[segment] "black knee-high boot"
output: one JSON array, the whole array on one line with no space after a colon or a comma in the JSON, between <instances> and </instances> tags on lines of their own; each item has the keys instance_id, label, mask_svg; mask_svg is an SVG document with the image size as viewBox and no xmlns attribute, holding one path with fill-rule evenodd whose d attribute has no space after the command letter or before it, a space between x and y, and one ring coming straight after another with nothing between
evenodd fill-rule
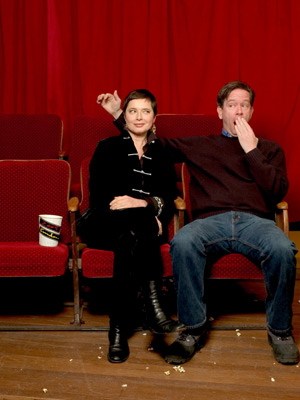
<instances>
[{"instance_id":1,"label":"black knee-high boot","mask_svg":"<svg viewBox=\"0 0 300 400\"><path fill-rule=\"evenodd\" d=\"M127 360L129 356L129 348L127 339L128 337L127 329L120 323L111 319L110 323L109 338L110 346L109 344L108 360L113 363L121 363Z\"/></svg>"},{"instance_id":2,"label":"black knee-high boot","mask_svg":"<svg viewBox=\"0 0 300 400\"><path fill-rule=\"evenodd\" d=\"M110 342L108 356L108 361L115 363L125 362L129 355L128 338L133 333L133 324L136 306L137 290L136 284L131 280L125 280L114 284L112 307L110 314L110 328L108 337Z\"/></svg>"},{"instance_id":3,"label":"black knee-high boot","mask_svg":"<svg viewBox=\"0 0 300 400\"><path fill-rule=\"evenodd\" d=\"M120 363L126 361L129 355L128 338L132 333L133 329L136 306L137 294L137 285L133 279L128 278L121 280L115 280L113 287L112 294L113 296L110 317L109 344L108 360L113 363Z\"/></svg>"},{"instance_id":4,"label":"black knee-high boot","mask_svg":"<svg viewBox=\"0 0 300 400\"><path fill-rule=\"evenodd\" d=\"M149 329L156 333L162 334L181 331L185 329L184 325L179 322L174 320L167 316L161 305L160 299L160 295L161 287L158 282L153 280L154 281L149 281L143 285L143 289L147 321L149 326Z\"/></svg>"},{"instance_id":5,"label":"black knee-high boot","mask_svg":"<svg viewBox=\"0 0 300 400\"><path fill-rule=\"evenodd\" d=\"M130 334L131 325L130 314L129 314L132 309L131 295L130 290L124 281L124 284L118 283L118 285L114 285L112 305L110 315L110 327L108 336L109 342L108 360L113 363L120 363L125 362L129 355L128 338Z\"/></svg>"},{"instance_id":6,"label":"black knee-high boot","mask_svg":"<svg viewBox=\"0 0 300 400\"><path fill-rule=\"evenodd\" d=\"M137 288L132 269L132 254L137 240L132 232L124 232L118 239L118 245L115 251L113 285L110 317L109 342L110 342L108 356L108 360L113 363L122 363L128 358L129 354L128 338L132 332L132 312L135 308L137 293Z\"/></svg>"}]
</instances>

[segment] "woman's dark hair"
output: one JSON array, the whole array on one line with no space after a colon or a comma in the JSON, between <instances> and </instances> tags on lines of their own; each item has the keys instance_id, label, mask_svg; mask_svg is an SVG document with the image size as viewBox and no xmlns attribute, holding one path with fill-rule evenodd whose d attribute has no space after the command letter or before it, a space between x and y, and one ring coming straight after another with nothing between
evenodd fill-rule
<instances>
[{"instance_id":1,"label":"woman's dark hair","mask_svg":"<svg viewBox=\"0 0 300 400\"><path fill-rule=\"evenodd\" d=\"M131 100L140 99L148 99L151 103L152 108L155 116L157 113L157 102L155 96L149 91L145 89L136 89L138 90L131 91L125 98L123 104L123 112L125 113L126 110L128 105Z\"/></svg>"},{"instance_id":2,"label":"woman's dark hair","mask_svg":"<svg viewBox=\"0 0 300 400\"><path fill-rule=\"evenodd\" d=\"M243 82L239 81L233 81L226 84L226 85L222 87L217 96L217 106L223 108L224 101L228 98L231 92L236 89L241 89L246 91L249 93L250 101L250 105L253 106L254 101L255 97L255 93L253 89L247 84Z\"/></svg>"}]
</instances>

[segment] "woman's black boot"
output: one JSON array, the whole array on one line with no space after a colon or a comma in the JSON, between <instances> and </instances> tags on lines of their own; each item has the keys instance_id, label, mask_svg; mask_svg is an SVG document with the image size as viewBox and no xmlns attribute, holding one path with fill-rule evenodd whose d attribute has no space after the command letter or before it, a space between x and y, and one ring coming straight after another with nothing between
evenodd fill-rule
<instances>
[{"instance_id":1,"label":"woman's black boot","mask_svg":"<svg viewBox=\"0 0 300 400\"><path fill-rule=\"evenodd\" d=\"M146 313L149 329L156 333L162 334L181 331L185 329L185 326L179 322L174 320L167 316L162 307L160 303L160 297L159 293L160 291L160 287L157 281L148 281L144 287L144 294Z\"/></svg>"},{"instance_id":2,"label":"woman's black boot","mask_svg":"<svg viewBox=\"0 0 300 400\"><path fill-rule=\"evenodd\" d=\"M114 323L111 323L109 333L109 343L110 341L108 356L108 360L112 363L121 363L127 360L129 354L129 350L127 338L127 331L118 324Z\"/></svg>"}]
</instances>

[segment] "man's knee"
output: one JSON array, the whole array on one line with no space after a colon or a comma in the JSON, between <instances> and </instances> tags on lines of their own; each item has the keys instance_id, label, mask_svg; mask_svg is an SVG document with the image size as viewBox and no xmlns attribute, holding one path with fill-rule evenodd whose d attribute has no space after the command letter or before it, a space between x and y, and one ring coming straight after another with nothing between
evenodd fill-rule
<instances>
[{"instance_id":1,"label":"man's knee","mask_svg":"<svg viewBox=\"0 0 300 400\"><path fill-rule=\"evenodd\" d=\"M271 243L268 248L265 254L265 259L262 265L263 269L265 264L269 267L264 271L268 274L278 274L278 276L289 276L293 278L295 274L296 268L296 256L297 250L293 242L291 242L287 237L287 240L278 241L277 243Z\"/></svg>"},{"instance_id":2,"label":"man's knee","mask_svg":"<svg viewBox=\"0 0 300 400\"><path fill-rule=\"evenodd\" d=\"M269 256L274 257L278 257L279 259L286 260L290 260L292 261L297 253L297 250L294 243L287 237L285 235L277 239L269 240L266 245L266 253L269 253Z\"/></svg>"},{"instance_id":3,"label":"man's knee","mask_svg":"<svg viewBox=\"0 0 300 400\"><path fill-rule=\"evenodd\" d=\"M170 245L171 243L171 251L176 250L182 251L188 248L190 244L190 239L181 229L172 239Z\"/></svg>"},{"instance_id":4,"label":"man's knee","mask_svg":"<svg viewBox=\"0 0 300 400\"><path fill-rule=\"evenodd\" d=\"M201 239L201 235L197 232L191 224L185 226L181 229L176 234L171 241L171 253L174 251L186 254L190 252L195 252L195 251L199 252L204 250L204 246Z\"/></svg>"}]
</instances>

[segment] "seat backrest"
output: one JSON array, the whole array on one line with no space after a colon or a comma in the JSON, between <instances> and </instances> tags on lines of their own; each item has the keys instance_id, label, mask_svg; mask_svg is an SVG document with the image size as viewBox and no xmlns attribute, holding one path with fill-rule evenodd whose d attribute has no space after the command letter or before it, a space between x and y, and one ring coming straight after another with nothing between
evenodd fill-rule
<instances>
[{"instance_id":1,"label":"seat backrest","mask_svg":"<svg viewBox=\"0 0 300 400\"><path fill-rule=\"evenodd\" d=\"M61 241L67 243L71 241L68 217L68 208L67 203L69 198L70 178L70 166L65 160L0 160L0 222L1 226L0 235L0 241L5 242L13 242L18 241L22 242L33 241L38 241L39 237L39 231L38 218L39 214L51 214L63 216L61 232Z\"/></svg>"},{"instance_id":2,"label":"seat backrest","mask_svg":"<svg viewBox=\"0 0 300 400\"><path fill-rule=\"evenodd\" d=\"M95 117L87 116L78 116L74 118L72 130L71 145L68 160L71 166L72 172L72 184L80 183L80 169L82 161L87 157L92 156L99 141L108 137L119 134L117 129L113 124L113 120L111 116L106 114Z\"/></svg>"},{"instance_id":3,"label":"seat backrest","mask_svg":"<svg viewBox=\"0 0 300 400\"><path fill-rule=\"evenodd\" d=\"M52 114L38 114L34 115L26 114L0 114L0 159L19 159L23 160L36 159L58 159L62 152L63 140L63 123L59 116Z\"/></svg>"},{"instance_id":4,"label":"seat backrest","mask_svg":"<svg viewBox=\"0 0 300 400\"><path fill-rule=\"evenodd\" d=\"M158 114L155 124L157 129L156 131L158 137L174 138L178 137L197 136L207 136L211 134L219 135L222 130L222 123L217 115L191 114ZM181 196L182 196L181 173L181 163L179 164L175 164L175 168L177 177L177 185Z\"/></svg>"},{"instance_id":5,"label":"seat backrest","mask_svg":"<svg viewBox=\"0 0 300 400\"><path fill-rule=\"evenodd\" d=\"M220 134L222 129L222 122L216 115L188 114L158 114L155 124L157 129L157 133L158 137L165 137L170 138L192 136L207 136L210 134Z\"/></svg>"}]
</instances>

